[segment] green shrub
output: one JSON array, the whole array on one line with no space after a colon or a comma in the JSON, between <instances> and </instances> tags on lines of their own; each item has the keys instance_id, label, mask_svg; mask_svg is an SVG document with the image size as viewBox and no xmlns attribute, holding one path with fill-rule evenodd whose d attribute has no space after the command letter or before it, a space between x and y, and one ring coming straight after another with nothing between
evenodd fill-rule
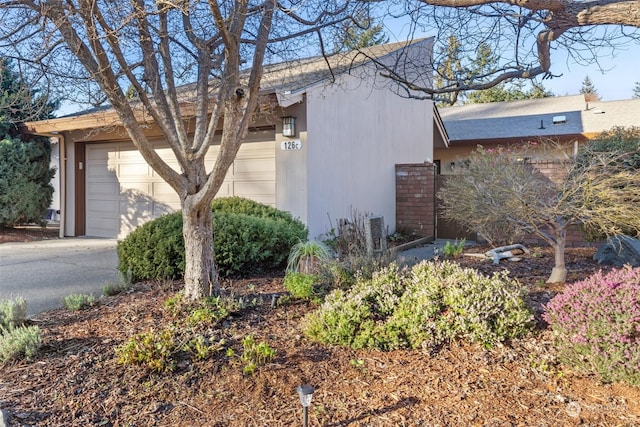
<instances>
[{"instance_id":1,"label":"green shrub","mask_svg":"<svg viewBox=\"0 0 640 427\"><path fill-rule=\"evenodd\" d=\"M214 218L214 255L216 263L222 275L249 274L267 269L282 267L286 261L291 247L301 239L306 238L306 229L302 228L297 224L269 218L262 218L240 214L231 214L215 213Z\"/></svg>"},{"instance_id":2,"label":"green shrub","mask_svg":"<svg viewBox=\"0 0 640 427\"><path fill-rule=\"evenodd\" d=\"M137 228L123 240L118 242L117 248L119 260L118 270L122 272L131 271L133 280L140 280L160 278L174 279L181 277L184 271L184 243L182 233L182 219L181 212L175 212L150 221Z\"/></svg>"},{"instance_id":3,"label":"green shrub","mask_svg":"<svg viewBox=\"0 0 640 427\"><path fill-rule=\"evenodd\" d=\"M72 311L76 311L92 306L96 303L96 299L93 295L81 294L71 294L63 298L64 305L67 309Z\"/></svg>"},{"instance_id":4,"label":"green shrub","mask_svg":"<svg viewBox=\"0 0 640 427\"><path fill-rule=\"evenodd\" d=\"M202 336L203 330L207 336L213 327L239 309L235 301L228 298L217 297L207 298L193 304L187 302L183 297L183 293L179 292L167 299L164 304L165 308L174 320L160 331L151 331L137 334L115 350L120 364L141 365L157 372L166 372L173 371L178 364L178 359L187 357L193 360L203 360L224 349L225 343L224 339L215 343L210 337Z\"/></svg>"},{"instance_id":5,"label":"green shrub","mask_svg":"<svg viewBox=\"0 0 640 427\"><path fill-rule=\"evenodd\" d=\"M619 169L626 170L631 172L640 170L640 127L614 127L609 130L605 131L598 135L580 148L577 159L577 163L587 163L590 156L596 156L600 153L606 153L612 156ZM596 241L605 240L608 236L596 227L590 226L583 226L582 231L588 241ZM625 234L631 236L640 236L640 226L621 226L618 234Z\"/></svg>"},{"instance_id":6,"label":"green shrub","mask_svg":"<svg viewBox=\"0 0 640 427\"><path fill-rule=\"evenodd\" d=\"M38 326L21 326L8 329L0 328L0 362L3 363L13 359L19 359L23 357L30 359L36 354L41 344L41 332Z\"/></svg>"},{"instance_id":7,"label":"green shrub","mask_svg":"<svg viewBox=\"0 0 640 427\"><path fill-rule=\"evenodd\" d=\"M241 360L243 364L243 373L249 375L254 373L258 367L264 365L272 360L275 355L275 350L267 343L263 342L257 343L252 335L244 336L243 343L243 353L241 357Z\"/></svg>"},{"instance_id":8,"label":"green shrub","mask_svg":"<svg viewBox=\"0 0 640 427\"><path fill-rule=\"evenodd\" d=\"M0 140L0 226L10 226L27 223L42 223L47 209L50 205L53 193L53 188L50 183L55 173L55 169L50 169L50 144L47 138L40 138L29 141L23 141L19 138L8 138Z\"/></svg>"},{"instance_id":9,"label":"green shrub","mask_svg":"<svg viewBox=\"0 0 640 427\"><path fill-rule=\"evenodd\" d=\"M301 222L292 218L290 214L244 199L234 197L230 202L225 199L215 199L214 204L213 237L214 243L214 255L220 274L229 275L249 274L257 271L284 266L291 247L298 241L306 238L307 230ZM136 229L122 241L118 243L119 271L130 271L134 280L162 278L179 278L183 275L185 264L181 212L176 212L153 220ZM250 212L252 215L237 212Z\"/></svg>"},{"instance_id":10,"label":"green shrub","mask_svg":"<svg viewBox=\"0 0 640 427\"><path fill-rule=\"evenodd\" d=\"M465 238L460 241L456 240L453 244L451 242L447 241L444 246L442 251L445 256L450 257L455 257L460 255L463 253L465 244Z\"/></svg>"},{"instance_id":11,"label":"green shrub","mask_svg":"<svg viewBox=\"0 0 640 427\"><path fill-rule=\"evenodd\" d=\"M18 297L13 300L0 300L0 328L11 329L24 323L26 319L26 301L23 297Z\"/></svg>"},{"instance_id":12,"label":"green shrub","mask_svg":"<svg viewBox=\"0 0 640 427\"><path fill-rule=\"evenodd\" d=\"M628 169L640 169L640 127L614 127L607 131L604 131L588 142L587 147L582 147L579 153L578 161L582 160L580 156L589 155L589 151L597 152L617 153L623 155L620 159L623 168Z\"/></svg>"},{"instance_id":13,"label":"green shrub","mask_svg":"<svg viewBox=\"0 0 640 427\"><path fill-rule=\"evenodd\" d=\"M289 212L279 210L271 206L267 205L245 198L235 196L233 197L226 197L214 199L212 203L212 210L214 214L219 212L231 214L242 214L262 218L268 218L296 224L300 231L305 229L304 225L293 217Z\"/></svg>"},{"instance_id":14,"label":"green shrub","mask_svg":"<svg viewBox=\"0 0 640 427\"><path fill-rule=\"evenodd\" d=\"M547 304L544 318L550 325L556 336L556 340L561 360L580 371L598 375L603 382L623 381L640 386L640 268L626 267L606 274L599 272L582 281L569 285Z\"/></svg>"},{"instance_id":15,"label":"green shrub","mask_svg":"<svg viewBox=\"0 0 640 427\"><path fill-rule=\"evenodd\" d=\"M323 269L323 275L329 278L336 288L348 288L354 285L357 280L367 280L372 278L375 273L387 267L397 259L397 253L393 251L386 251L381 254L368 255L366 254L348 254L334 261L330 262L328 268Z\"/></svg>"},{"instance_id":16,"label":"green shrub","mask_svg":"<svg viewBox=\"0 0 640 427\"><path fill-rule=\"evenodd\" d=\"M175 356L179 349L179 346L174 329L170 328L166 328L158 332L147 332L138 334L129 340L115 351L119 358L119 363L124 364L134 364L143 365L156 372L164 372L171 371L175 368L176 364Z\"/></svg>"},{"instance_id":17,"label":"green shrub","mask_svg":"<svg viewBox=\"0 0 640 427\"><path fill-rule=\"evenodd\" d=\"M294 298L307 299L311 299L315 293L315 285L321 281L320 277L316 275L290 271L286 273L284 280L284 285Z\"/></svg>"},{"instance_id":18,"label":"green shrub","mask_svg":"<svg viewBox=\"0 0 640 427\"><path fill-rule=\"evenodd\" d=\"M457 264L448 262L436 263L424 261L410 269L400 270L396 263L378 272L370 279L361 279L348 291L336 290L328 295L319 310L308 315L304 322L304 331L310 337L321 342L358 348L374 348L385 350L404 348L435 348L450 340L461 339L489 345L525 334L532 326L533 317L522 298L522 288L518 282L509 280L505 273L488 278L474 270L461 268Z\"/></svg>"},{"instance_id":19,"label":"green shrub","mask_svg":"<svg viewBox=\"0 0 640 427\"><path fill-rule=\"evenodd\" d=\"M186 351L192 354L194 359L199 361L204 360L210 357L211 355L220 351L224 348L225 342L226 341L222 340L220 342L212 344L204 337L200 335L197 335L189 342L185 348Z\"/></svg>"}]
</instances>

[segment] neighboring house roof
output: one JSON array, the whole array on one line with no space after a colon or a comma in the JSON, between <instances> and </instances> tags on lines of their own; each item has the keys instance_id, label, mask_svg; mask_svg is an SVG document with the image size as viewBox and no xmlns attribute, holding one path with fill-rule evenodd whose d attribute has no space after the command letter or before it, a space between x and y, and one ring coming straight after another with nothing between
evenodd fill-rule
<instances>
[{"instance_id":1,"label":"neighboring house roof","mask_svg":"<svg viewBox=\"0 0 640 427\"><path fill-rule=\"evenodd\" d=\"M281 107L285 107L301 101L306 89L333 79L337 76L351 71L374 60L402 72L409 65L415 68L414 57L420 57L429 64L432 37L373 46L359 50L337 53L327 57L319 56L294 60L265 66L260 89L263 94L275 94ZM108 106L93 109L54 119L29 123L29 128L38 133L45 132L53 132L111 126L118 124L119 119L115 111ZM194 95L194 84L179 87L182 108L187 110L192 103ZM424 46L427 52L411 52L414 47ZM404 49L411 45L412 49Z\"/></svg>"},{"instance_id":2,"label":"neighboring house roof","mask_svg":"<svg viewBox=\"0 0 640 427\"><path fill-rule=\"evenodd\" d=\"M584 95L567 96L504 102L473 104L443 108L439 110L451 142L475 142L483 140L521 141L528 138L551 137L588 139L615 126L640 126L640 99L613 101L586 101Z\"/></svg>"}]
</instances>

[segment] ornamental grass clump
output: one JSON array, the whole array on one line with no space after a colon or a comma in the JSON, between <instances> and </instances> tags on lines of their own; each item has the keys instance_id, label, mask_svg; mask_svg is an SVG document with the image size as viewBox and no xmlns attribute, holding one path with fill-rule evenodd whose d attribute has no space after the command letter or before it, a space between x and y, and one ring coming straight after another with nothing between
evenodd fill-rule
<instances>
[{"instance_id":1,"label":"ornamental grass clump","mask_svg":"<svg viewBox=\"0 0 640 427\"><path fill-rule=\"evenodd\" d=\"M555 333L557 346L561 360L567 364L582 372L598 375L603 382L624 381L634 385L640 385L640 268L627 267L606 273L599 272L582 281L570 285L547 304L544 319L548 322Z\"/></svg>"},{"instance_id":2,"label":"ornamental grass clump","mask_svg":"<svg viewBox=\"0 0 640 427\"><path fill-rule=\"evenodd\" d=\"M371 348L386 350L408 348L432 350L449 341L460 339L487 346L526 334L533 326L533 316L523 300L523 289L517 281L511 280L503 273L487 277L472 269L463 268L452 262L428 262L424 261L409 269L400 269L395 263L379 271L370 279L361 279L348 291L336 290L327 296L323 305L305 318L304 330L308 336L320 342L347 346L358 349Z\"/></svg>"}]
</instances>

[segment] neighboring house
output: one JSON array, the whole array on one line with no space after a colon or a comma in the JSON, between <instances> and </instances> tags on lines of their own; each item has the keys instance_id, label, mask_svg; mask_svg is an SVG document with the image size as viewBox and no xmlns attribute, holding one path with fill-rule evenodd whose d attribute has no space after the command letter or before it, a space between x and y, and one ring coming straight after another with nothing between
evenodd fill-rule
<instances>
[{"instance_id":1,"label":"neighboring house","mask_svg":"<svg viewBox=\"0 0 640 427\"><path fill-rule=\"evenodd\" d=\"M434 157L440 164L441 174L455 173L455 163L468 156L478 145L489 146L499 144L509 144L550 139L565 144L570 152L577 150L578 145L615 126L640 126L640 99L613 101L589 101L589 95L576 95L516 101L475 104L442 108L439 111L448 134L450 145L446 150L435 148Z\"/></svg>"},{"instance_id":2,"label":"neighboring house","mask_svg":"<svg viewBox=\"0 0 640 427\"><path fill-rule=\"evenodd\" d=\"M385 64L401 75L420 79L416 70L429 70L433 38L419 40L371 47L365 53L351 52L327 58L317 57L266 67L261 87L265 101L260 108L261 118L252 125L249 136L241 148L217 197L232 195L247 197L290 212L308 225L311 239L327 232L342 218L350 218L352 210L384 216L385 223L393 232L396 224L396 164L432 162L434 147L446 148L447 138L433 102L398 96L399 88L379 74L370 58ZM45 121L26 123L31 132L58 138L61 156L61 236L83 235L122 238L145 221L179 208L178 196L146 163L129 139L114 111L108 109ZM163 141L157 128L150 122L148 133L156 136L157 149L168 162L177 167L173 154ZM283 123L289 126L293 117L295 129L290 137L283 134ZM209 151L210 165L214 163L218 147L212 146ZM432 72L428 72L422 84L429 84Z\"/></svg>"},{"instance_id":3,"label":"neighboring house","mask_svg":"<svg viewBox=\"0 0 640 427\"><path fill-rule=\"evenodd\" d=\"M613 101L598 101L590 99L589 95L581 95L554 97L529 100L466 105L439 109L450 142L447 149L434 148L434 158L440 175L437 185L443 185L444 176L459 173L462 161L479 145L490 147L548 139L561 144L569 155L576 153L580 145L604 131L616 126L631 127L640 125L640 99ZM462 238L475 239L476 235L464 231L461 226L438 218L437 238ZM550 177L555 173L552 160L539 163L535 166ZM577 230L569 243L578 244L584 243L582 236Z\"/></svg>"}]
</instances>

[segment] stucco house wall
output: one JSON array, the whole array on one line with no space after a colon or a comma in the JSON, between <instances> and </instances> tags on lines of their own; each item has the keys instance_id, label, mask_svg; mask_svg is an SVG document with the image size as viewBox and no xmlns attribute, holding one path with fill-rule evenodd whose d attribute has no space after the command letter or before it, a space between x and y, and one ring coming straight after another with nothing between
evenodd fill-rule
<instances>
[{"instance_id":1,"label":"stucco house wall","mask_svg":"<svg viewBox=\"0 0 640 427\"><path fill-rule=\"evenodd\" d=\"M363 79L358 75L342 75L337 85L317 87L307 92L307 104L308 126L307 186L308 190L307 217L311 238L327 232L339 218L350 218L352 210L384 217L385 224L393 232L395 228L395 164L422 162L433 157L433 105L431 101L402 98L393 94L388 87L377 88L375 79Z\"/></svg>"}]
</instances>

